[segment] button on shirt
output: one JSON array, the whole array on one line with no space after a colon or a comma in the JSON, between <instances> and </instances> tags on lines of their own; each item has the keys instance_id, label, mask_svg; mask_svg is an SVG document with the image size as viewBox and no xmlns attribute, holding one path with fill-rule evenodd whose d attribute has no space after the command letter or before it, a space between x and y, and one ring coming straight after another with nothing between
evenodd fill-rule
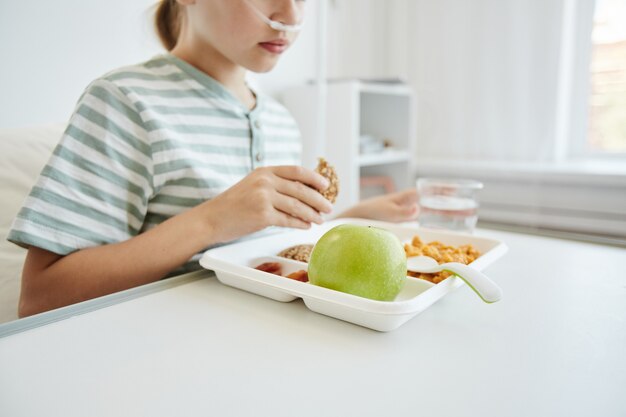
<instances>
[{"instance_id":1,"label":"button on shirt","mask_svg":"<svg viewBox=\"0 0 626 417\"><path fill-rule=\"evenodd\" d=\"M252 146L251 150L253 155L254 155L252 163L253 169L263 165L264 155L263 148L264 150L264 135L261 128L261 122L257 115L253 115L250 121L251 126Z\"/></svg>"},{"instance_id":2,"label":"button on shirt","mask_svg":"<svg viewBox=\"0 0 626 417\"><path fill-rule=\"evenodd\" d=\"M168 54L151 59L142 64L122 68L109 73L90 84L79 101L66 130L52 156L13 223L8 240L23 246L32 245L63 255L88 247L123 241L156 226L167 219L216 196L242 179L257 167L275 165L299 165L301 160L300 134L293 118L283 106L268 96L255 92L257 100L255 108L250 111L218 82L184 61ZM190 269L198 269L197 262L192 259Z\"/></svg>"}]
</instances>

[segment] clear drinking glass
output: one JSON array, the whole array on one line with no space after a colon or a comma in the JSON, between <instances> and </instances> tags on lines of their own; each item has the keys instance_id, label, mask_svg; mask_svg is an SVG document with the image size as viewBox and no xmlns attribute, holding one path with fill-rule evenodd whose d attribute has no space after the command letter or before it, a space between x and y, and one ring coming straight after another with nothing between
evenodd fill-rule
<instances>
[{"instance_id":1,"label":"clear drinking glass","mask_svg":"<svg viewBox=\"0 0 626 417\"><path fill-rule=\"evenodd\" d=\"M420 210L418 220L420 226L432 228L442 228L459 231L472 232L476 226L478 209L477 192L484 187L480 181L465 179L419 178L417 182Z\"/></svg>"}]
</instances>

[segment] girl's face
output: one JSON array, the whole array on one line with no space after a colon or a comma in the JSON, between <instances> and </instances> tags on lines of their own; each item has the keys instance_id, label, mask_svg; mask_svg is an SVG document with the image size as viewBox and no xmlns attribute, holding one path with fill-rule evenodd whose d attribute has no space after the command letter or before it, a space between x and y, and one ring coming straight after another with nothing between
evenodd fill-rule
<instances>
[{"instance_id":1,"label":"girl's face","mask_svg":"<svg viewBox=\"0 0 626 417\"><path fill-rule=\"evenodd\" d=\"M183 26L184 36L190 38L198 54L202 54L202 47L206 45L214 49L230 62L256 72L267 72L273 68L281 55L297 37L297 32L280 32L273 29L256 15L253 6L270 19L289 25L300 23L303 18L305 0L178 0L187 6L186 19Z\"/></svg>"}]
</instances>

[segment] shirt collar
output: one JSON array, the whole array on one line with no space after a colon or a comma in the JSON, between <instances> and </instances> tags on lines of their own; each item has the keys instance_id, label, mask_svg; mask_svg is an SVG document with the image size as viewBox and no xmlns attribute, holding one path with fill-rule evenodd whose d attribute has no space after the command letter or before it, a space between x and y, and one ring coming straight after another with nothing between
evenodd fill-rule
<instances>
[{"instance_id":1,"label":"shirt collar","mask_svg":"<svg viewBox=\"0 0 626 417\"><path fill-rule=\"evenodd\" d=\"M256 105L251 111L221 83L202 71L185 61L169 53L164 55L164 58L173 64L196 81L208 89L211 93L235 106L246 115L258 114L261 110L263 104L265 100L260 93L248 85L248 86L256 98Z\"/></svg>"}]
</instances>

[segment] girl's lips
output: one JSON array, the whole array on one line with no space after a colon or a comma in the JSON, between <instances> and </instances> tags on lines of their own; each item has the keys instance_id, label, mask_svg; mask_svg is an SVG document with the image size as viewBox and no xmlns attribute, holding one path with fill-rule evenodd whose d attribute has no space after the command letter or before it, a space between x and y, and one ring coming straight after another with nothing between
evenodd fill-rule
<instances>
[{"instance_id":1,"label":"girl's lips","mask_svg":"<svg viewBox=\"0 0 626 417\"><path fill-rule=\"evenodd\" d=\"M259 45L268 51L272 53L280 54L286 50L289 44L283 41L270 41L268 42L263 42L259 43Z\"/></svg>"}]
</instances>

